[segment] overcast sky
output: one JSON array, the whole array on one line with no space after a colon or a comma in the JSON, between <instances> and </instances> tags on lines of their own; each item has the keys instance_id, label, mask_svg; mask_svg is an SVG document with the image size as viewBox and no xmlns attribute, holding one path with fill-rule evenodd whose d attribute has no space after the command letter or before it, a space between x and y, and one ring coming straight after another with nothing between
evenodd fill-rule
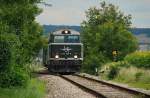
<instances>
[{"instance_id":1,"label":"overcast sky","mask_svg":"<svg viewBox=\"0 0 150 98\"><path fill-rule=\"evenodd\" d=\"M100 1L105 1L103 0L43 0L46 2L53 5L52 6L52 7L45 6L43 5L39 5L39 7L43 9L43 11L36 19L39 23L43 25L44 24L63 25L80 25L80 24L84 19L85 21L85 11L89 8L93 6L99 6ZM115 5L119 6L120 10L126 14L126 15L130 14L132 15L132 19L133 27L150 27L150 0L104 0L109 3L113 3Z\"/></svg>"}]
</instances>

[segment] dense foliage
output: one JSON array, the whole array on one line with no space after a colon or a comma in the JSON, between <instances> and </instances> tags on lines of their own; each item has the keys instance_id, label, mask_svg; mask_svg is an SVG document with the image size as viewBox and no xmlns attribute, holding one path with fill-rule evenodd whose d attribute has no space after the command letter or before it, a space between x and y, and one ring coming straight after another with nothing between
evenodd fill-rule
<instances>
[{"instance_id":1,"label":"dense foliage","mask_svg":"<svg viewBox=\"0 0 150 98\"><path fill-rule=\"evenodd\" d=\"M20 44L21 46L19 39L15 36L17 35L11 34L1 34L0 37L1 38L0 43L0 51L1 49L0 54L1 54L0 57L0 63L1 61L0 68L0 87L4 87L19 86L24 86L26 85L29 78L29 77L26 71L24 70L26 70L25 66L19 65L18 63L18 59L19 61L21 56L20 53L20 48L19 50Z\"/></svg>"},{"instance_id":2,"label":"dense foliage","mask_svg":"<svg viewBox=\"0 0 150 98\"><path fill-rule=\"evenodd\" d=\"M148 51L144 51L146 52L135 52L128 55L123 59L136 67L143 68L149 68L150 70L150 52Z\"/></svg>"},{"instance_id":3,"label":"dense foliage","mask_svg":"<svg viewBox=\"0 0 150 98\"><path fill-rule=\"evenodd\" d=\"M85 66L92 66L94 65L99 66L103 63L114 60L122 60L127 54L132 52L136 50L137 48L137 41L135 37L133 36L129 30L131 23L131 17L130 15L126 16L121 12L118 9L118 8L111 4L107 5L105 2L101 2L101 7L99 8L94 7L89 9L86 13L87 20L82 22L82 37L84 45L85 55L85 63L84 61ZM117 52L117 55L113 55L112 52L115 51ZM88 69L86 70L90 70L92 69ZM92 67L87 67L90 68Z\"/></svg>"},{"instance_id":4,"label":"dense foliage","mask_svg":"<svg viewBox=\"0 0 150 98\"><path fill-rule=\"evenodd\" d=\"M0 85L1 87L20 86L26 85L29 77L28 74L28 70L26 65L29 63L36 57L39 50L42 46L41 36L41 32L42 30L38 23L35 22L35 16L39 14L42 11L37 7L37 3L41 0L1 0L0 3L0 55Z\"/></svg>"}]
</instances>

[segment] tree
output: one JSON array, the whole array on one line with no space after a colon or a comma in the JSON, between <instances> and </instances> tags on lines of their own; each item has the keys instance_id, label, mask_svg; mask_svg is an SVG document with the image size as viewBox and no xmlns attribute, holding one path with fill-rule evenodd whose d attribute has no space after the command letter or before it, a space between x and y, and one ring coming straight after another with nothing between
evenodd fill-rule
<instances>
[{"instance_id":1,"label":"tree","mask_svg":"<svg viewBox=\"0 0 150 98\"><path fill-rule=\"evenodd\" d=\"M86 12L86 16L87 20L83 21L81 25L82 29L82 39L84 44L85 56L85 62L84 62L86 66L92 66L93 63L96 63L96 65L99 66L108 61L110 61L114 60L114 55L111 53L114 51L118 52L117 53L117 60L122 60L127 54L132 52L136 50L137 48L137 41L135 37L133 36L129 30L129 29L131 25L131 15L129 15L125 16L117 7L111 4L107 4L104 2L102 2L99 8L94 7L89 9ZM93 58L93 60L90 59Z\"/></svg>"},{"instance_id":2,"label":"tree","mask_svg":"<svg viewBox=\"0 0 150 98\"><path fill-rule=\"evenodd\" d=\"M0 24L4 25L3 27L2 25L0 32L2 34L7 33L16 34L19 39L19 40L21 43L20 51L22 51L21 56L23 57L17 61L21 61L17 63L21 64L30 62L37 54L42 45L41 36L42 29L39 24L35 22L35 18L41 11L42 10L37 7L37 3L38 3L42 0L1 0L0 3Z\"/></svg>"},{"instance_id":3,"label":"tree","mask_svg":"<svg viewBox=\"0 0 150 98\"><path fill-rule=\"evenodd\" d=\"M41 36L42 30L41 26L37 23L35 22L35 18L41 11L42 10L37 7L37 4L42 0L0 0L0 49L1 47L0 52L2 54L0 57L0 63L1 61L0 68L0 87L22 86L26 85L29 78L28 70L29 70L26 65L32 61L37 55L37 54L42 47L42 38Z\"/></svg>"}]
</instances>

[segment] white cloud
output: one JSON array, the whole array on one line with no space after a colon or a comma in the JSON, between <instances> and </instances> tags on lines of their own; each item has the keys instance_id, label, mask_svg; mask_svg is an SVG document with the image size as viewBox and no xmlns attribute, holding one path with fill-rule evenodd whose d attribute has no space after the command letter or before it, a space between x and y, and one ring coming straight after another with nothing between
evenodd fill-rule
<instances>
[{"instance_id":1,"label":"white cloud","mask_svg":"<svg viewBox=\"0 0 150 98\"><path fill-rule=\"evenodd\" d=\"M43 13L36 18L36 20L42 24L57 24L74 25L80 25L80 24L85 18L85 10L92 6L98 6L100 0L46 0L47 2L52 4L54 6L50 7L46 7L41 5L40 7L44 8L43 9ZM125 12L126 16L127 14L131 14L133 18L133 26L140 27L150 27L150 23L147 21L150 20L150 8L149 3L150 5L150 0L104 0L111 3L118 5L121 10L121 11Z\"/></svg>"}]
</instances>

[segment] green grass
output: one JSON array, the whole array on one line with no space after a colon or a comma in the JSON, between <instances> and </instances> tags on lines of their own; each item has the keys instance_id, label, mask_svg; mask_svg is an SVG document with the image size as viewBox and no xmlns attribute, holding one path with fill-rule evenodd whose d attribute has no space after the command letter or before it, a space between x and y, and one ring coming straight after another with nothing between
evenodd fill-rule
<instances>
[{"instance_id":1,"label":"green grass","mask_svg":"<svg viewBox=\"0 0 150 98\"><path fill-rule=\"evenodd\" d=\"M130 81L132 82L122 81L116 79L111 81L124 84L127 84L129 87L140 88L147 90L150 90L150 83L143 83L138 81L136 82Z\"/></svg>"},{"instance_id":2,"label":"green grass","mask_svg":"<svg viewBox=\"0 0 150 98\"><path fill-rule=\"evenodd\" d=\"M122 68L117 76L113 81L114 81L127 84L132 87L141 88L148 90L150 90L150 70L135 68L137 67L130 67L128 68Z\"/></svg>"},{"instance_id":3,"label":"green grass","mask_svg":"<svg viewBox=\"0 0 150 98\"><path fill-rule=\"evenodd\" d=\"M105 80L108 80L119 83L126 84L130 87L141 88L146 90L150 90L150 70L148 69L144 69L131 66L132 67L124 67L120 68L119 72L117 74L113 79L109 79L107 74L108 74L109 71L105 71L104 73L100 74L100 77Z\"/></svg>"},{"instance_id":4,"label":"green grass","mask_svg":"<svg viewBox=\"0 0 150 98\"><path fill-rule=\"evenodd\" d=\"M127 83L130 85L128 86L141 88L148 90L150 90L150 83L144 83L137 82L133 83Z\"/></svg>"},{"instance_id":5,"label":"green grass","mask_svg":"<svg viewBox=\"0 0 150 98\"><path fill-rule=\"evenodd\" d=\"M45 83L37 79L34 78L30 80L29 85L25 88L0 88L0 98L44 98L44 96L46 92L45 87Z\"/></svg>"}]
</instances>

